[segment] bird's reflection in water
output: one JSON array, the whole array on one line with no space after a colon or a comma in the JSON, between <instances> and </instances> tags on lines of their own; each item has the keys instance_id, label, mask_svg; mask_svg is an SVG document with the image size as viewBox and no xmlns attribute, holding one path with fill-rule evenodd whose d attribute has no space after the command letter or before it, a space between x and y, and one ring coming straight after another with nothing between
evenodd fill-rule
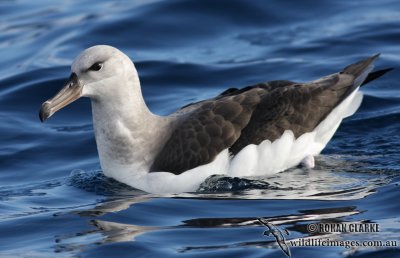
<instances>
[{"instance_id":1,"label":"bird's reflection in water","mask_svg":"<svg viewBox=\"0 0 400 258\"><path fill-rule=\"evenodd\" d=\"M252 246L266 248L276 248L277 244L273 238L266 238L262 236L265 228L257 219L257 217L238 217L214 218L210 217L208 218L196 218L183 221L179 224L171 226L142 226L131 223L125 223L113 222L100 219L89 219L90 223L93 229L81 232L74 235L58 236L56 242L59 251L65 250L80 249L80 241L83 239L92 241L92 244L107 243L113 243L131 241L136 241L138 237L150 232L162 232L165 230L173 230L177 231L189 229L191 230L249 228L255 233L242 238L246 241L229 244L215 245L183 245L177 250L180 252L189 252L193 250L221 249L226 248L233 248L239 246ZM304 210L300 211L296 214L290 214L271 217L259 215L261 217L266 218L274 224L290 231L294 239L301 237L326 237L326 235L314 234L310 234L307 230L307 222L318 222L327 221L339 223L346 222L347 217L360 213L355 206L347 206L331 208ZM137 198L129 198L102 203L93 209L83 211L76 213L82 216L91 218L100 217L109 213L119 212L126 209L132 209L134 205L152 199L149 197L141 197Z\"/></svg>"},{"instance_id":2,"label":"bird's reflection in water","mask_svg":"<svg viewBox=\"0 0 400 258\"><path fill-rule=\"evenodd\" d=\"M131 195L125 196L116 196L117 190L109 190L111 183L107 181L102 182L102 177L96 176L99 184L106 184L101 189L108 189L111 193L108 198L91 209L81 210L74 213L87 219L88 225L84 230L75 234L56 236L56 249L59 253L68 250L79 250L84 246L108 243L134 242L141 241L152 234L167 234L173 236L166 241L178 241L176 251L181 252L189 252L195 250L214 250L247 246L274 250L278 247L274 238L263 236L266 227L260 223L257 218L265 218L283 230L291 231L287 239L292 240L304 238L323 238L338 239L343 238L343 234L315 233L307 232L307 224L312 223L344 223L349 222L366 223L358 220L354 216L361 213L360 209L353 205L342 206L343 202L334 202L364 198L373 193L377 187L387 184L391 180L390 176L347 172L336 173L329 170L329 164L332 160L324 159L324 168L306 171L297 169L263 178L244 179L238 182L231 178L210 178L199 192L174 195L156 195L135 192ZM245 210L239 214L235 214L231 217L224 217L225 212L220 216L212 217L213 211L207 212L212 216L197 215L189 210L197 207L187 206L179 206L186 201L206 201L210 204L210 200L223 200L224 204L221 209L228 207L235 210ZM267 209L256 214L249 206L249 213L245 212L246 207L238 206L236 200L251 199L263 206L267 206L268 202L282 200L282 213L271 212ZM151 205L151 210L144 211L153 215L144 222L141 218L138 223L136 213L143 210L136 205ZM305 209L301 208L311 200L325 201L323 208ZM226 241L213 241L216 234L222 237L230 234L230 230L239 235ZM218 189L214 186L235 186L235 184L243 187L238 189ZM301 202L298 209L284 206L286 201L291 205L295 202ZM88 180L80 173L77 181L87 184ZM143 218L148 213L143 213L138 217ZM332 207L328 204L332 200ZM131 193L125 188L126 193ZM178 240L174 239L178 235ZM183 219L179 218L181 214Z\"/></svg>"}]
</instances>

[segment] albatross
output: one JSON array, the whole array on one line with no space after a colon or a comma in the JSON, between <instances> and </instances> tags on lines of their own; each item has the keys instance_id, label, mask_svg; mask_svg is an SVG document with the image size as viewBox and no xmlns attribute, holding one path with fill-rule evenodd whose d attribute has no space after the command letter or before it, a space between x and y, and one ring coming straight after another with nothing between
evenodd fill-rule
<instances>
[{"instance_id":1,"label":"albatross","mask_svg":"<svg viewBox=\"0 0 400 258\"><path fill-rule=\"evenodd\" d=\"M343 119L355 113L362 101L361 86L379 77L391 69L386 69L373 72L373 62L378 58L378 54L348 66L338 72L307 83L301 83L284 80L269 81L242 88L230 88L215 97L186 105L168 116L159 116L149 110L143 98L138 73L131 59L119 50L108 45L97 45L87 49L77 56L71 67L71 74L64 86L55 96L42 104L39 115L42 122L67 105L81 97L88 97L91 101L94 133L103 173L107 176L138 189L152 193L176 193L196 191L201 183L209 176L217 174L242 177L247 176L260 176L280 172L301 164L312 169L314 165L314 157L322 151L334 134Z\"/></svg>"}]
</instances>

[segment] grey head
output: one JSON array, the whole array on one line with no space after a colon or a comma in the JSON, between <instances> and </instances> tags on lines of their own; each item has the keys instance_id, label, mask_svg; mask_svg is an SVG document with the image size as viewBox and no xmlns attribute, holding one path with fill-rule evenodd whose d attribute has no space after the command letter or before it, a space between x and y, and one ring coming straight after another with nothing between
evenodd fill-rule
<instances>
[{"instance_id":1,"label":"grey head","mask_svg":"<svg viewBox=\"0 0 400 258\"><path fill-rule=\"evenodd\" d=\"M59 110L81 97L88 97L93 101L108 101L120 97L128 91L133 89L123 89L127 84L123 81L130 80L138 83L138 87L140 87L136 70L131 60L123 53L119 50L113 47L105 45L97 45L87 49L77 56L71 67L71 75L60 91L52 98L43 103L39 112L39 117L42 122L50 117Z\"/></svg>"}]
</instances>

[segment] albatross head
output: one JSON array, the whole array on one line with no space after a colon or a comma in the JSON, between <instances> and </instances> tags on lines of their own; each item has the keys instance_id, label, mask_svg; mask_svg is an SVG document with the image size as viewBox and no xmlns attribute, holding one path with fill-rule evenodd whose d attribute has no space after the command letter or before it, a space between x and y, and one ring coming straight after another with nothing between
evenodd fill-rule
<instances>
[{"instance_id":1,"label":"albatross head","mask_svg":"<svg viewBox=\"0 0 400 258\"><path fill-rule=\"evenodd\" d=\"M115 99L121 97L125 92L123 88L126 83L122 83L126 80L132 81L138 83L138 78L136 70L131 60L127 56L117 49L113 47L104 45L97 45L89 48L83 51L74 61L71 67L71 74L64 86L55 96L42 104L39 114L40 120L43 122L59 110L77 99L81 97L89 97L93 101L98 101ZM131 91L133 89L126 89ZM119 87L117 90L115 87Z\"/></svg>"}]
</instances>

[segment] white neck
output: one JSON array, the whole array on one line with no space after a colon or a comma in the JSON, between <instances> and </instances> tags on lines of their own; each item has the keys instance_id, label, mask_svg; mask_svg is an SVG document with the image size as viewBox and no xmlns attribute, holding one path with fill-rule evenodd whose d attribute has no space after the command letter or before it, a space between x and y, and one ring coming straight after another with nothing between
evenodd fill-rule
<instances>
[{"instance_id":1,"label":"white neck","mask_svg":"<svg viewBox=\"0 0 400 258\"><path fill-rule=\"evenodd\" d=\"M109 176L121 181L125 178L132 177L132 174L140 174L147 173L154 160L155 156L169 137L167 127L171 126L171 122L168 118L158 116L150 112L146 105L142 96L138 79L134 80L127 80L128 85L119 89L112 98L106 100L92 99L92 107L94 131L101 164L104 173Z\"/></svg>"}]
</instances>

